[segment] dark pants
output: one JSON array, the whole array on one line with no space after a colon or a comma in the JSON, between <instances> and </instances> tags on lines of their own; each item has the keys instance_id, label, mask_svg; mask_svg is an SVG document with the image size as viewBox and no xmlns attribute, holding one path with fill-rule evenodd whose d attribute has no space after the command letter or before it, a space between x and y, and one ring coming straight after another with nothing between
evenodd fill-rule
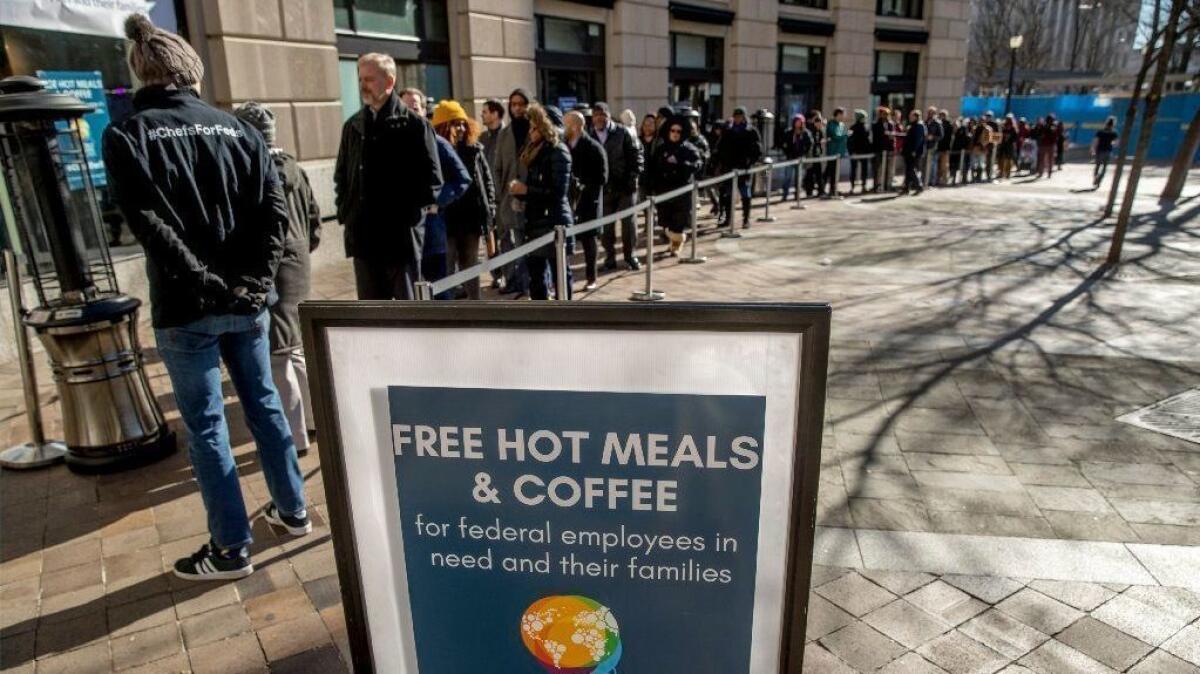
<instances>
[{"instance_id":1,"label":"dark pants","mask_svg":"<svg viewBox=\"0 0 1200 674\"><path fill-rule=\"evenodd\" d=\"M353 262L358 300L414 300L414 284L418 278L418 264L414 261L403 261L399 263L392 263L358 258L354 258Z\"/></svg>"},{"instance_id":2,"label":"dark pants","mask_svg":"<svg viewBox=\"0 0 1200 674\"><path fill-rule=\"evenodd\" d=\"M583 249L585 262L585 273L588 284L596 282L597 272L597 261L598 255L597 236L595 230L578 235L578 239Z\"/></svg>"},{"instance_id":3,"label":"dark pants","mask_svg":"<svg viewBox=\"0 0 1200 674\"><path fill-rule=\"evenodd\" d=\"M1056 148L1055 146L1039 146L1038 176L1040 177L1044 171L1048 178L1052 176L1054 169L1054 163Z\"/></svg>"},{"instance_id":4,"label":"dark pants","mask_svg":"<svg viewBox=\"0 0 1200 674\"><path fill-rule=\"evenodd\" d=\"M453 273L469 268L478 264L479 256L479 246L481 235L477 233L460 233L450 235L448 240L447 261L448 270ZM478 277L462 284L468 299L480 299L480 283Z\"/></svg>"},{"instance_id":5,"label":"dark pants","mask_svg":"<svg viewBox=\"0 0 1200 674\"><path fill-rule=\"evenodd\" d=\"M923 158L921 154L904 154L905 176L904 190L921 191L923 187L921 181L918 170Z\"/></svg>"},{"instance_id":6,"label":"dark pants","mask_svg":"<svg viewBox=\"0 0 1200 674\"><path fill-rule=\"evenodd\" d=\"M835 160L825 162L824 169L823 182L826 192L830 196L836 196L838 192L839 172L839 161Z\"/></svg>"},{"instance_id":7,"label":"dark pants","mask_svg":"<svg viewBox=\"0 0 1200 674\"><path fill-rule=\"evenodd\" d=\"M622 245L624 260L628 263L636 261L636 224L633 216L629 216L620 221ZM604 212L610 214L626 209L633 205L633 195L621 193L614 191L607 191L604 196ZM606 253L606 265L616 265L616 230L618 223L610 223L603 228L602 243Z\"/></svg>"},{"instance_id":8,"label":"dark pants","mask_svg":"<svg viewBox=\"0 0 1200 674\"><path fill-rule=\"evenodd\" d=\"M874 160L874 190L879 191L885 189L890 189L890 180L888 175L887 177L888 169L886 159L887 155L884 153L876 153Z\"/></svg>"},{"instance_id":9,"label":"dark pants","mask_svg":"<svg viewBox=\"0 0 1200 674\"><path fill-rule=\"evenodd\" d=\"M1103 180L1110 160L1111 152L1107 151L1096 152L1094 172L1094 184L1098 186Z\"/></svg>"},{"instance_id":10,"label":"dark pants","mask_svg":"<svg viewBox=\"0 0 1200 674\"><path fill-rule=\"evenodd\" d=\"M529 282L527 266L518 260L500 268L505 278L505 291L523 293L528 292ZM515 249L523 240L523 229L507 228L497 231L497 241L498 253L503 253Z\"/></svg>"},{"instance_id":11,"label":"dark pants","mask_svg":"<svg viewBox=\"0 0 1200 674\"><path fill-rule=\"evenodd\" d=\"M447 251L425 251L421 263L421 270L422 280L429 282L435 282L444 278L448 275L447 268ZM444 291L435 296L435 299L442 300L450 299L450 295L448 291Z\"/></svg>"},{"instance_id":12,"label":"dark pants","mask_svg":"<svg viewBox=\"0 0 1200 674\"><path fill-rule=\"evenodd\" d=\"M737 180L738 191L741 198L743 226L748 224L751 204L751 176L739 176ZM733 218L732 203L732 182L726 182L721 184L722 194L722 207L727 218Z\"/></svg>"},{"instance_id":13,"label":"dark pants","mask_svg":"<svg viewBox=\"0 0 1200 674\"><path fill-rule=\"evenodd\" d=\"M554 245L549 245L543 247L526 257L526 265L529 273L530 283L530 288L529 292L531 300L548 300L551 296L551 290L555 288L556 264ZM566 270L566 283L560 294L562 300L569 300L571 296L572 271L568 263ZM569 257L574 253L573 240L568 239L565 245L565 254Z\"/></svg>"},{"instance_id":14,"label":"dark pants","mask_svg":"<svg viewBox=\"0 0 1200 674\"><path fill-rule=\"evenodd\" d=\"M856 180L860 181L863 191L866 190L869 168L868 159L851 159L851 190L853 190Z\"/></svg>"}]
</instances>

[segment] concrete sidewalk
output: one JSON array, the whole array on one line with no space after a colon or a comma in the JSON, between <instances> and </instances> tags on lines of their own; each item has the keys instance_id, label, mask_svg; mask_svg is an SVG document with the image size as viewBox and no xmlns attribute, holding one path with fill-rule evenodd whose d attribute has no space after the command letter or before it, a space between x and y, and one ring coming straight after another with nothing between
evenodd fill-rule
<instances>
[{"instance_id":1,"label":"concrete sidewalk","mask_svg":"<svg viewBox=\"0 0 1200 674\"><path fill-rule=\"evenodd\" d=\"M1072 165L1054 179L925 191L919 198L876 195L810 203L803 212L776 203L773 223L756 223L740 239L702 239L706 264L655 263L655 284L670 300L833 301L834 322L820 498L817 567L813 579L806 672L1200 672L1200 446L1116 422L1114 417L1200 384L1195 297L1200 271L1200 180L1189 183L1185 201L1166 213L1150 198L1139 201L1122 268L1105 278L1095 273L1105 254L1112 224L1098 219L1101 194L1089 191L1089 169ZM27 474L0 472L0 671L340 671L346 661L345 631L315 452L302 460L319 526L309 538L285 542L258 521L254 576L233 584L185 585L166 573L173 561L207 540L200 502L184 453L133 473L95 478L76 477L62 468ZM233 397L229 406L249 506L257 512L269 497ZM0 369L0 446L25 436L17 373ZM354 297L348 264L318 270L315 293L328 299ZM641 274L608 275L586 300L623 301L645 281ZM178 424L165 375L151 350L150 374L173 424ZM1142 183L1154 195L1165 176L1152 168ZM52 434L57 409L43 396Z\"/></svg>"}]
</instances>

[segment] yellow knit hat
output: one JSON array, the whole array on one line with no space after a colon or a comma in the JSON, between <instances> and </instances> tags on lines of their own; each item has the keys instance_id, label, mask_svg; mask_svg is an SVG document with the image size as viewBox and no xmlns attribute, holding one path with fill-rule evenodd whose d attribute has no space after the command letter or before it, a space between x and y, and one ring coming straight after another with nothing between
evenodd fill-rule
<instances>
[{"instance_id":1,"label":"yellow knit hat","mask_svg":"<svg viewBox=\"0 0 1200 674\"><path fill-rule=\"evenodd\" d=\"M436 127L448 122L461 120L465 121L470 120L462 106L458 102L451 100L447 100L439 103L434 110L432 124Z\"/></svg>"}]
</instances>

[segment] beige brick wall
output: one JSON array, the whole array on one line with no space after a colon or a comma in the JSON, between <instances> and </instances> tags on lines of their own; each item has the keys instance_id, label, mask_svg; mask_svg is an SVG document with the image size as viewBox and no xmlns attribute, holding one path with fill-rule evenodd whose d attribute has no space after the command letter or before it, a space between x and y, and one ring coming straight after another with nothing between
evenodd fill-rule
<instances>
[{"instance_id":1,"label":"beige brick wall","mask_svg":"<svg viewBox=\"0 0 1200 674\"><path fill-rule=\"evenodd\" d=\"M192 36L206 62L205 97L217 105L229 109L248 100L256 100L269 106L277 115L277 144L304 162L326 160L335 156L340 135L340 98L332 3L326 0L187 0L187 13L192 29Z\"/></svg>"},{"instance_id":2,"label":"beige brick wall","mask_svg":"<svg viewBox=\"0 0 1200 674\"><path fill-rule=\"evenodd\" d=\"M454 95L467 106L470 114L476 115L483 101L493 97L505 100L514 88L524 87L536 96L536 71L534 62L535 32L532 0L451 0L448 9L451 31L451 66Z\"/></svg>"},{"instance_id":3,"label":"beige brick wall","mask_svg":"<svg viewBox=\"0 0 1200 674\"><path fill-rule=\"evenodd\" d=\"M736 106L744 106L751 113L760 108L775 110L775 78L778 56L777 27L779 3L760 0L733 0L730 9L735 12L735 19L726 42L726 65L724 113L728 116Z\"/></svg>"},{"instance_id":4,"label":"beige brick wall","mask_svg":"<svg viewBox=\"0 0 1200 674\"><path fill-rule=\"evenodd\" d=\"M668 103L668 71L670 60L669 16L667 0L618 0L612 12L613 20L610 26L608 92L609 104L616 112L629 107L639 116Z\"/></svg>"}]
</instances>

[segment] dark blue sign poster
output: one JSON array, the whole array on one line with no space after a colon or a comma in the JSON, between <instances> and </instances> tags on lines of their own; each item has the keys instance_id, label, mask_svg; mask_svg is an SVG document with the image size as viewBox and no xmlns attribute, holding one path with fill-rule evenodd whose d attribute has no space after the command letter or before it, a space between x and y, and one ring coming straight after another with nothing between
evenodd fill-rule
<instances>
[{"instance_id":1,"label":"dark blue sign poster","mask_svg":"<svg viewBox=\"0 0 1200 674\"><path fill-rule=\"evenodd\" d=\"M758 539L765 398L748 396L403 387L389 387L389 405L407 579L419 669L422 674L610 674L745 674L750 664Z\"/></svg>"},{"instance_id":2,"label":"dark blue sign poster","mask_svg":"<svg viewBox=\"0 0 1200 674\"><path fill-rule=\"evenodd\" d=\"M80 168L82 158L86 160L94 187L104 187L107 183L106 171L101 154L100 141L110 120L102 77L100 71L38 71L38 77L46 81L48 91L72 95L87 104L95 106L95 110L83 116L79 123L85 158L71 157L66 166L69 187L73 190L82 189L84 184ZM66 122L59 122L59 129L64 131L68 128Z\"/></svg>"}]
</instances>

